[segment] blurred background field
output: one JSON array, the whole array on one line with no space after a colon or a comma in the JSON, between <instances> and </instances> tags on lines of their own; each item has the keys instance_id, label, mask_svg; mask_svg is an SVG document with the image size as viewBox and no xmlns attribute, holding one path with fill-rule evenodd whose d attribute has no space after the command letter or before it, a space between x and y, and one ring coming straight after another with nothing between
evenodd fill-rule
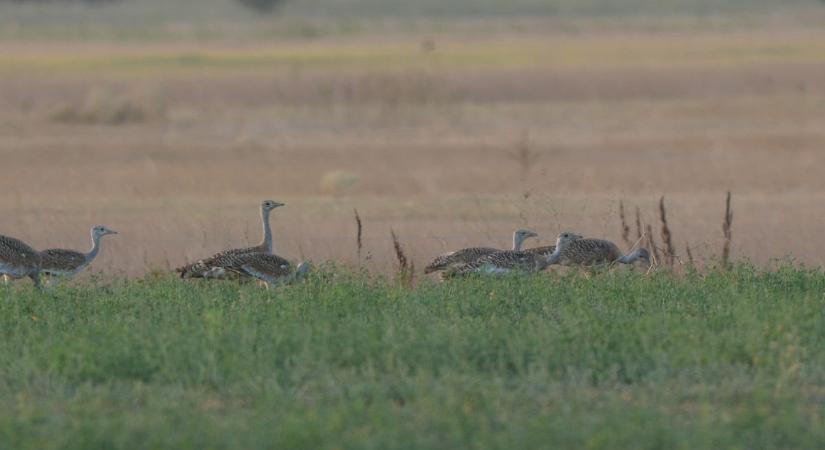
<instances>
[{"instance_id":1,"label":"blurred background field","mask_svg":"<svg viewBox=\"0 0 825 450\"><path fill-rule=\"evenodd\" d=\"M734 194L733 255L762 263L781 257L821 266L825 245L819 238L825 211L825 29L825 3L814 1L538 1L463 1L287 0L271 13L257 13L232 0L123 0L110 2L0 2L0 233L23 238L36 247L86 247L90 225L102 223L122 232L107 242L96 270L134 275L182 263L223 248L259 240L258 203L268 197L288 203L273 216L277 252L294 259L357 261L353 209L358 209L364 224L363 262L373 270L394 270L390 229L394 229L419 269L433 255L460 246L480 244L507 246L513 229L527 226L539 232L543 244L562 229L619 240L618 202L656 228L658 197L667 196L668 217L680 254L688 242L697 256L707 258L720 254L725 191Z\"/></svg>"}]
</instances>

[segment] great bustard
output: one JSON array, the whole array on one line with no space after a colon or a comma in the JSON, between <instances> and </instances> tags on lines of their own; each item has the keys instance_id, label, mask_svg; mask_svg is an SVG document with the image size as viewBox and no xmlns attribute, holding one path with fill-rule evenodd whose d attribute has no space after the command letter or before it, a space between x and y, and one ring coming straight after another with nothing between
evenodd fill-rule
<instances>
[{"instance_id":1,"label":"great bustard","mask_svg":"<svg viewBox=\"0 0 825 450\"><path fill-rule=\"evenodd\" d=\"M91 250L87 253L82 253L74 250L58 249L48 249L40 252L41 260L41 272L46 275L70 279L91 264L98 254L100 250L100 239L104 236L117 234L117 232L102 225L98 225L91 228L91 235L92 245Z\"/></svg>"},{"instance_id":2,"label":"great bustard","mask_svg":"<svg viewBox=\"0 0 825 450\"><path fill-rule=\"evenodd\" d=\"M573 242L583 237L570 232L562 232L557 237L553 252L547 253L520 251L501 251L487 255L469 263L452 267L444 274L448 277L466 276L471 274L494 275L503 275L515 272L537 272L543 270L550 265L557 264L565 248Z\"/></svg>"},{"instance_id":3,"label":"great bustard","mask_svg":"<svg viewBox=\"0 0 825 450\"><path fill-rule=\"evenodd\" d=\"M216 275L220 277L224 276L223 272L230 271L242 276L248 276L256 278L266 284L267 289L272 285L288 284L297 280L308 274L313 264L309 261L304 261L296 267L286 260L276 255L261 253L246 253L244 254L233 255L233 260L231 265L213 269L206 277L211 277Z\"/></svg>"},{"instance_id":4,"label":"great bustard","mask_svg":"<svg viewBox=\"0 0 825 450\"><path fill-rule=\"evenodd\" d=\"M424 273L430 273L445 270L452 266L460 265L470 263L484 256L502 251L503 250L486 247L471 247L444 254L437 257L425 268ZM537 233L530 230L522 229L518 229L513 234L513 240L512 251L518 251L522 249L523 243L526 239L537 236Z\"/></svg>"},{"instance_id":5,"label":"great bustard","mask_svg":"<svg viewBox=\"0 0 825 450\"><path fill-rule=\"evenodd\" d=\"M221 270L215 271L231 263L231 256L246 253L260 253L271 254L273 251L273 242L270 224L270 214L273 209L283 206L285 204L271 200L266 200L261 203L261 214L263 229L263 237L260 245L252 247L231 249L220 252L205 259L177 268L176 272L180 273L181 278L203 278L207 277L216 278L215 274Z\"/></svg>"},{"instance_id":6,"label":"great bustard","mask_svg":"<svg viewBox=\"0 0 825 450\"><path fill-rule=\"evenodd\" d=\"M40 270L41 258L39 253L31 247L18 239L6 236L0 235L0 275L3 275L4 280L7 284L9 278L14 279L26 277L31 278L36 287L40 288Z\"/></svg>"},{"instance_id":7,"label":"great bustard","mask_svg":"<svg viewBox=\"0 0 825 450\"><path fill-rule=\"evenodd\" d=\"M579 266L591 268L602 265L609 265L615 263L632 264L638 261L642 261L650 265L650 258L648 250L644 248L640 248L628 254L624 254L615 243L605 240L588 238L586 239L579 239L571 243L561 252L558 264L569 266Z\"/></svg>"}]
</instances>

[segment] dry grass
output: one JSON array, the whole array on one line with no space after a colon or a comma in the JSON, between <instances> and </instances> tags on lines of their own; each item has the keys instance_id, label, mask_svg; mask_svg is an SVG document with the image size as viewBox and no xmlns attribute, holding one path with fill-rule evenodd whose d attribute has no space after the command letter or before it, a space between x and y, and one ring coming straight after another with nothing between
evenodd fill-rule
<instances>
[{"instance_id":1,"label":"dry grass","mask_svg":"<svg viewBox=\"0 0 825 450\"><path fill-rule=\"evenodd\" d=\"M358 213L358 209L353 209L356 225L357 230L356 231L356 243L358 260L360 263L362 252L363 246L363 242L362 240L363 236L363 232L362 221Z\"/></svg>"},{"instance_id":2,"label":"dry grass","mask_svg":"<svg viewBox=\"0 0 825 450\"><path fill-rule=\"evenodd\" d=\"M620 241L626 239L615 223L619 207L640 207L636 235L657 221L656 208L660 195L668 198L667 220L674 247L689 243L698 264L727 246L730 253L763 263L790 255L808 264L822 265L825 246L818 238L825 211L825 180L819 173L825 162L825 52L804 51L825 45L825 32L785 30L768 33L664 33L567 37L549 42L541 36L500 37L492 47L440 37L436 48L421 55L419 39L247 47L237 56L223 43L193 49L225 58L307 52L308 64L202 64L197 70L153 63L113 65L110 55L164 55L178 50L132 44L74 48L84 61L100 60L93 70L69 68L66 45L5 46L0 64L0 175L5 190L0 200L0 233L21 237L38 247L86 247L89 226L102 222L122 232L106 245L96 268L111 273L141 274L151 267L173 266L222 248L258 240L257 203L267 197L289 204L273 216L277 251L287 256L355 263L359 257L352 247L352 210L356 207L364 222L361 248L368 268L393 273L396 262L385 232L392 227L403 239L410 262L422 261L451 248L480 244L506 247L513 227L536 228L544 245L561 229ZM163 112L143 121L54 121L55 105L82 106L93 91L123 95L151 110L159 96ZM719 240L719 197L729 189L737 193L736 244ZM603 60L611 49L630 58ZM383 54L384 63L357 54ZM439 58L429 62L408 62L404 58ZM57 75L53 77L40 68L48 63ZM510 64L506 58L525 59L525 64Z\"/></svg>"},{"instance_id":3,"label":"dry grass","mask_svg":"<svg viewBox=\"0 0 825 450\"><path fill-rule=\"evenodd\" d=\"M729 190L727 193L725 205L725 214L722 229L723 229L724 241L722 252L722 263L726 266L729 264L731 243L732 239L732 225L733 213L731 207L731 193Z\"/></svg>"}]
</instances>

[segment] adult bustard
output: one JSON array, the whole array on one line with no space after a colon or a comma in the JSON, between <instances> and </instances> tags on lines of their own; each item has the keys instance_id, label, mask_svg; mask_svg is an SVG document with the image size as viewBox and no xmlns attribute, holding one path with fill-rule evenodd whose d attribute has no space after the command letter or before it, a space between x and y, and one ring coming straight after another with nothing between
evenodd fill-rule
<instances>
[{"instance_id":1,"label":"adult bustard","mask_svg":"<svg viewBox=\"0 0 825 450\"><path fill-rule=\"evenodd\" d=\"M263 235L261 244L253 247L231 249L220 252L205 259L200 260L194 263L177 268L176 272L180 273L181 278L220 278L219 273L225 274L225 271L216 270L232 264L232 256L247 253L262 253L271 254L273 251L273 243L272 234L270 226L270 214L273 209L283 206L285 204L271 200L264 200L261 205L261 214L263 229Z\"/></svg>"},{"instance_id":2,"label":"adult bustard","mask_svg":"<svg viewBox=\"0 0 825 450\"><path fill-rule=\"evenodd\" d=\"M598 266L607 266L615 263L632 264L638 261L644 261L649 267L651 263L648 250L644 248L640 248L628 254L624 254L615 243L606 240L589 238L585 239L579 239L567 246L561 253L559 259L558 264L568 266L579 266L591 268Z\"/></svg>"},{"instance_id":3,"label":"adult bustard","mask_svg":"<svg viewBox=\"0 0 825 450\"><path fill-rule=\"evenodd\" d=\"M117 232L102 225L98 225L91 228L90 234L91 234L92 245L91 250L87 253L82 253L77 251L64 249L48 249L40 252L41 260L41 272L46 275L59 277L68 279L72 278L92 263L99 253L100 249L100 241L103 236L117 234Z\"/></svg>"},{"instance_id":4,"label":"adult bustard","mask_svg":"<svg viewBox=\"0 0 825 450\"><path fill-rule=\"evenodd\" d=\"M301 263L296 267L288 261L276 255L261 253L247 253L243 254L234 255L232 264L222 268L214 268L213 272L230 271L242 276L247 276L256 278L266 284L267 290L272 285L289 284L303 277L308 274L312 267L311 261L305 261ZM210 273L208 277L213 276Z\"/></svg>"},{"instance_id":5,"label":"adult bustard","mask_svg":"<svg viewBox=\"0 0 825 450\"><path fill-rule=\"evenodd\" d=\"M463 276L472 274L491 275L503 275L515 272L537 272L543 270L550 265L557 264L566 247L575 241L583 237L572 232L562 232L557 237L554 251L548 254L544 253L521 251L501 251L484 256L476 260L466 264L452 267L444 274L448 277Z\"/></svg>"},{"instance_id":6,"label":"adult bustard","mask_svg":"<svg viewBox=\"0 0 825 450\"><path fill-rule=\"evenodd\" d=\"M437 257L425 268L424 273L430 273L445 270L452 266L466 264L474 261L484 256L502 251L503 250L486 247L471 247L444 254ZM531 237L536 237L538 234L530 230L522 229L518 229L513 234L513 241L512 250L517 251L521 250L525 240Z\"/></svg>"},{"instance_id":7,"label":"adult bustard","mask_svg":"<svg viewBox=\"0 0 825 450\"><path fill-rule=\"evenodd\" d=\"M31 247L18 239L6 236L0 235L0 275L3 275L4 280L7 284L9 278L14 279L26 277L31 278L36 287L40 288L40 270L41 258L39 253Z\"/></svg>"}]
</instances>

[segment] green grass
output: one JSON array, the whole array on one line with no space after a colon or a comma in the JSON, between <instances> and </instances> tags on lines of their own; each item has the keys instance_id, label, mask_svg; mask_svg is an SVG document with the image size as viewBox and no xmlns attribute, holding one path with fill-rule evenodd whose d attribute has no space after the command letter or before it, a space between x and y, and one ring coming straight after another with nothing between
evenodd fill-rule
<instances>
[{"instance_id":1,"label":"green grass","mask_svg":"<svg viewBox=\"0 0 825 450\"><path fill-rule=\"evenodd\" d=\"M681 279L621 272L590 279L546 276L422 285L410 290L360 274L318 278L276 292L230 283L184 283L172 278L73 284L44 297L24 283L0 292L0 448L29 449L74 448L428 448L817 448L825 444L825 429L820 427L825 399L825 277L817 271L786 267L771 272L742 265L731 272Z\"/></svg>"}]
</instances>

